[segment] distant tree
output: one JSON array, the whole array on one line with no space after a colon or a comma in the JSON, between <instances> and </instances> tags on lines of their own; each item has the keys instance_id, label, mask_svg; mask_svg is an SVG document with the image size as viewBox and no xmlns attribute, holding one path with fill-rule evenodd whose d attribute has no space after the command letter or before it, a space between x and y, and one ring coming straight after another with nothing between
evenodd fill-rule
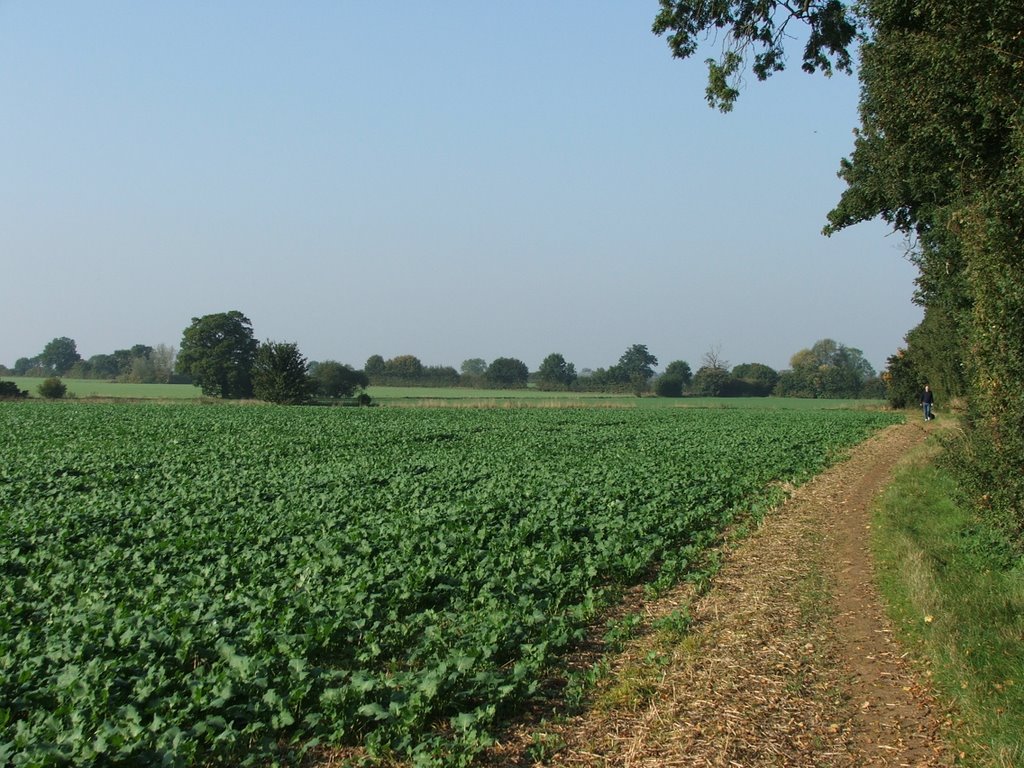
<instances>
[{"instance_id":1,"label":"distant tree","mask_svg":"<svg viewBox=\"0 0 1024 768\"><path fill-rule=\"evenodd\" d=\"M253 395L252 378L252 368L258 345L253 335L250 321L238 310L192 318L192 323L184 332L176 364L178 372L189 375L207 396L218 396L224 398L244 398Z\"/></svg>"},{"instance_id":2,"label":"distant tree","mask_svg":"<svg viewBox=\"0 0 1024 768\"><path fill-rule=\"evenodd\" d=\"M47 399L60 399L65 397L67 390L66 385L57 377L50 377L41 382L37 390L40 395Z\"/></svg>"},{"instance_id":3,"label":"distant tree","mask_svg":"<svg viewBox=\"0 0 1024 768\"><path fill-rule=\"evenodd\" d=\"M732 395L733 380L726 368L705 366L700 367L692 379L691 391L696 395L708 397L722 397Z\"/></svg>"},{"instance_id":4,"label":"distant tree","mask_svg":"<svg viewBox=\"0 0 1024 768\"><path fill-rule=\"evenodd\" d=\"M768 396L773 392L779 378L778 372L766 365L758 363L749 363L735 366L731 372L732 378L739 384L738 388L744 396Z\"/></svg>"},{"instance_id":5,"label":"distant tree","mask_svg":"<svg viewBox=\"0 0 1024 768\"><path fill-rule=\"evenodd\" d=\"M173 346L159 343L156 347L152 348L149 358L152 365L153 375L153 381L160 383L169 383L174 373L176 355L176 351Z\"/></svg>"},{"instance_id":6,"label":"distant tree","mask_svg":"<svg viewBox=\"0 0 1024 768\"><path fill-rule=\"evenodd\" d=\"M627 349L620 358L615 368L624 381L634 382L638 378L645 382L650 380L654 374L654 368L658 363L657 357L650 353L645 345L639 344L634 344Z\"/></svg>"},{"instance_id":7,"label":"distant tree","mask_svg":"<svg viewBox=\"0 0 1024 768\"><path fill-rule=\"evenodd\" d=\"M687 362L680 360L669 362L666 367L663 376L679 378L685 388L691 384L693 376L690 366Z\"/></svg>"},{"instance_id":8,"label":"distant tree","mask_svg":"<svg viewBox=\"0 0 1024 768\"><path fill-rule=\"evenodd\" d=\"M791 370L781 373L776 388L776 393L783 396L819 398L854 398L862 396L865 382L874 376L874 371L859 349L851 348L830 339L821 339L809 349L800 350L791 357Z\"/></svg>"},{"instance_id":9,"label":"distant tree","mask_svg":"<svg viewBox=\"0 0 1024 768\"><path fill-rule=\"evenodd\" d=\"M75 379L85 379L92 378L92 369L87 360L79 359L64 373L65 377Z\"/></svg>"},{"instance_id":10,"label":"distant tree","mask_svg":"<svg viewBox=\"0 0 1024 768\"><path fill-rule=\"evenodd\" d=\"M14 374L20 376L26 376L31 371L39 366L39 356L32 358L24 357L17 359L14 365Z\"/></svg>"},{"instance_id":11,"label":"distant tree","mask_svg":"<svg viewBox=\"0 0 1024 768\"><path fill-rule=\"evenodd\" d=\"M538 388L546 390L565 390L571 388L577 378L574 364L566 361L563 355L556 353L552 353L543 360L537 372L537 382Z\"/></svg>"},{"instance_id":12,"label":"distant tree","mask_svg":"<svg viewBox=\"0 0 1024 768\"><path fill-rule=\"evenodd\" d=\"M622 389L622 384L613 378L608 369L598 367L597 369L583 369L576 381L576 388L582 391L609 391L618 388Z\"/></svg>"},{"instance_id":13,"label":"distant tree","mask_svg":"<svg viewBox=\"0 0 1024 768\"><path fill-rule=\"evenodd\" d=\"M684 382L678 375L668 374L663 374L655 381L655 394L660 397L668 397L677 398L682 396L684 388Z\"/></svg>"},{"instance_id":14,"label":"distant tree","mask_svg":"<svg viewBox=\"0 0 1024 768\"><path fill-rule=\"evenodd\" d=\"M720 344L715 344L702 356L702 367L704 368L728 371L730 367L729 362L723 358Z\"/></svg>"},{"instance_id":15,"label":"distant tree","mask_svg":"<svg viewBox=\"0 0 1024 768\"><path fill-rule=\"evenodd\" d=\"M424 366L421 371L419 378L420 383L424 386L445 387L451 387L460 385L460 374L454 367L450 366L432 365L434 366Z\"/></svg>"},{"instance_id":16,"label":"distant tree","mask_svg":"<svg viewBox=\"0 0 1024 768\"><path fill-rule=\"evenodd\" d=\"M97 379L114 379L119 375L120 371L119 361L114 355L108 354L98 354L90 357L87 361L89 366L90 376Z\"/></svg>"},{"instance_id":17,"label":"distant tree","mask_svg":"<svg viewBox=\"0 0 1024 768\"><path fill-rule=\"evenodd\" d=\"M502 388L518 388L527 386L529 375L529 370L525 363L517 359L501 357L496 359L489 365L485 374L485 380L491 386Z\"/></svg>"},{"instance_id":18,"label":"distant tree","mask_svg":"<svg viewBox=\"0 0 1024 768\"><path fill-rule=\"evenodd\" d=\"M154 383L156 379L156 373L152 361L147 357L134 357L131 362L131 369L120 377L125 381L136 383Z\"/></svg>"},{"instance_id":19,"label":"distant tree","mask_svg":"<svg viewBox=\"0 0 1024 768\"><path fill-rule=\"evenodd\" d=\"M310 366L310 374L316 388L315 392L320 396L335 399L353 397L358 390L366 388L369 384L368 376L362 371L357 371L347 365L331 360L327 360Z\"/></svg>"},{"instance_id":20,"label":"distant tree","mask_svg":"<svg viewBox=\"0 0 1024 768\"><path fill-rule=\"evenodd\" d=\"M384 374L389 381L407 383L417 383L423 371L423 364L416 356L407 354L397 356L386 361L385 365Z\"/></svg>"},{"instance_id":21,"label":"distant tree","mask_svg":"<svg viewBox=\"0 0 1024 768\"><path fill-rule=\"evenodd\" d=\"M257 399L278 404L299 404L308 401L313 388L307 369L307 362L295 343L277 343L269 340L259 345L253 362L252 373L253 393Z\"/></svg>"},{"instance_id":22,"label":"distant tree","mask_svg":"<svg viewBox=\"0 0 1024 768\"><path fill-rule=\"evenodd\" d=\"M64 374L81 358L77 350L75 341L67 337L59 337L52 340L47 344L39 357L39 361L42 366L59 376Z\"/></svg>"},{"instance_id":23,"label":"distant tree","mask_svg":"<svg viewBox=\"0 0 1024 768\"><path fill-rule=\"evenodd\" d=\"M371 381L378 379L384 375L385 371L385 360L380 354L374 354L367 359L364 366L364 373L369 377Z\"/></svg>"},{"instance_id":24,"label":"distant tree","mask_svg":"<svg viewBox=\"0 0 1024 768\"><path fill-rule=\"evenodd\" d=\"M460 370L462 375L473 377L481 377L486 373L487 367L487 363L484 359L478 358L467 359L462 362Z\"/></svg>"}]
</instances>

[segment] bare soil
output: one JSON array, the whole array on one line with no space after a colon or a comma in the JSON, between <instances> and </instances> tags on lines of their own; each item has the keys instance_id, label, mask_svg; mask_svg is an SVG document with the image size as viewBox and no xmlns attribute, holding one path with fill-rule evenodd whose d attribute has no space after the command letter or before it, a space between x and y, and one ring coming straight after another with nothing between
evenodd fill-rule
<instances>
[{"instance_id":1,"label":"bare soil","mask_svg":"<svg viewBox=\"0 0 1024 768\"><path fill-rule=\"evenodd\" d=\"M725 551L725 562L710 588L697 597L685 587L652 604L633 605L651 620L687 605L693 619L689 632L669 644L653 629L634 641L596 690L594 703L584 714L555 724L534 722L506 735L489 757L488 765L600 766L604 767L735 766L939 766L955 761L941 734L950 723L929 690L926 674L912 666L897 643L877 592L869 543L871 503L888 482L896 463L930 431L931 426L915 422L886 429L853 450L848 458L801 487L752 534Z\"/></svg>"}]
</instances>

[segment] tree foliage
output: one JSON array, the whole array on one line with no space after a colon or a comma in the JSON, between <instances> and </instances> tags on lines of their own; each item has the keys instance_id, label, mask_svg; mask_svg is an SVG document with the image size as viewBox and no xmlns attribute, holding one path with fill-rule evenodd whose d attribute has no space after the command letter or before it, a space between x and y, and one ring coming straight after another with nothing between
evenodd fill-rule
<instances>
[{"instance_id":1,"label":"tree foliage","mask_svg":"<svg viewBox=\"0 0 1024 768\"><path fill-rule=\"evenodd\" d=\"M19 388L15 382L7 381L0 381L0 400L7 399L23 399L28 397L28 392Z\"/></svg>"},{"instance_id":2,"label":"tree foliage","mask_svg":"<svg viewBox=\"0 0 1024 768\"><path fill-rule=\"evenodd\" d=\"M67 388L63 381L57 377L49 377L40 383L37 389L38 393L44 398L49 399L61 399L65 397L67 392Z\"/></svg>"},{"instance_id":3,"label":"tree foliage","mask_svg":"<svg viewBox=\"0 0 1024 768\"><path fill-rule=\"evenodd\" d=\"M657 378L655 384L655 394L659 397L666 397L675 398L682 397L684 388L684 382L678 375L668 374L664 374Z\"/></svg>"},{"instance_id":4,"label":"tree foliage","mask_svg":"<svg viewBox=\"0 0 1024 768\"><path fill-rule=\"evenodd\" d=\"M816 398L856 398L862 396L865 384L874 377L875 372L859 349L848 347L831 339L823 339L816 342L811 348L798 351L791 358L791 369L780 374L776 392L782 396Z\"/></svg>"},{"instance_id":5,"label":"tree foliage","mask_svg":"<svg viewBox=\"0 0 1024 768\"><path fill-rule=\"evenodd\" d=\"M336 399L352 397L358 390L366 388L370 383L364 371L355 371L351 366L330 360L310 364L309 368L316 394L322 397Z\"/></svg>"},{"instance_id":6,"label":"tree foliage","mask_svg":"<svg viewBox=\"0 0 1024 768\"><path fill-rule=\"evenodd\" d=\"M709 74L706 95L708 103L724 112L730 111L739 93L738 84L749 57L753 53L751 69L759 80L765 80L773 73L784 69L786 61L785 48L788 26L794 22L806 24L810 31L803 53L802 68L808 72L821 71L829 75L836 69L850 73L852 62L850 48L856 33L856 19L851 9L838 0L803 0L798 3L757 0L660 0L660 9L652 28L656 35L665 36L674 57L685 59L696 53L702 41L712 35L722 35L723 43L719 59L706 59Z\"/></svg>"},{"instance_id":7,"label":"tree foliage","mask_svg":"<svg viewBox=\"0 0 1024 768\"><path fill-rule=\"evenodd\" d=\"M526 387L529 379L529 370L525 363L515 358L501 357L491 362L486 371L485 380L491 386L501 388L515 388Z\"/></svg>"},{"instance_id":8,"label":"tree foliage","mask_svg":"<svg viewBox=\"0 0 1024 768\"><path fill-rule=\"evenodd\" d=\"M482 377L486 373L487 363L483 358L471 358L463 361L460 370L462 375L472 377Z\"/></svg>"},{"instance_id":9,"label":"tree foliage","mask_svg":"<svg viewBox=\"0 0 1024 768\"><path fill-rule=\"evenodd\" d=\"M633 344L622 354L615 368L621 378L626 381L632 381L639 379L646 383L654 376L654 368L658 363L657 357L650 353L644 344Z\"/></svg>"},{"instance_id":10,"label":"tree foliage","mask_svg":"<svg viewBox=\"0 0 1024 768\"><path fill-rule=\"evenodd\" d=\"M693 394L706 397L720 397L729 395L732 378L727 370L723 368L704 365L694 375L691 387Z\"/></svg>"},{"instance_id":11,"label":"tree foliage","mask_svg":"<svg viewBox=\"0 0 1024 768\"><path fill-rule=\"evenodd\" d=\"M681 360L677 360L669 363L666 367L663 375L667 377L677 377L682 383L685 388L691 384L693 376L690 365L685 361Z\"/></svg>"},{"instance_id":12,"label":"tree foliage","mask_svg":"<svg viewBox=\"0 0 1024 768\"><path fill-rule=\"evenodd\" d=\"M252 331L251 322L240 311L235 310L224 313L211 314L192 319L192 323L184 332L177 360L177 371L189 375L208 397L243 398L253 395L252 378L252 368L258 345Z\"/></svg>"},{"instance_id":13,"label":"tree foliage","mask_svg":"<svg viewBox=\"0 0 1024 768\"><path fill-rule=\"evenodd\" d=\"M572 387L577 378L574 364L567 361L561 353L552 353L543 360L537 372L537 387L546 390L566 390Z\"/></svg>"},{"instance_id":14,"label":"tree foliage","mask_svg":"<svg viewBox=\"0 0 1024 768\"><path fill-rule=\"evenodd\" d=\"M739 385L745 396L768 396L774 391L779 379L779 373L769 366L759 363L748 363L735 366L731 372L731 376Z\"/></svg>"},{"instance_id":15,"label":"tree foliage","mask_svg":"<svg viewBox=\"0 0 1024 768\"><path fill-rule=\"evenodd\" d=\"M58 337L47 343L38 359L39 363L49 371L58 376L66 374L71 367L81 359L74 340L68 337Z\"/></svg>"},{"instance_id":16,"label":"tree foliage","mask_svg":"<svg viewBox=\"0 0 1024 768\"><path fill-rule=\"evenodd\" d=\"M860 126L852 156L842 163L840 174L848 186L830 217L826 232L878 217L908 237L919 273L917 298L926 308L926 319L907 349L918 372L955 391L966 379L969 408L965 425L967 440L959 454L967 486L993 510L992 518L1004 521L1024 540L1024 403L1018 391L1024 378L1024 127L1021 95L1024 91L1024 40L1021 4L1015 0L935 0L926 4L904 0L869 0L862 6L869 34L861 50ZM934 323L943 323L949 344L936 343Z\"/></svg>"},{"instance_id":17,"label":"tree foliage","mask_svg":"<svg viewBox=\"0 0 1024 768\"><path fill-rule=\"evenodd\" d=\"M313 390L313 384L308 373L308 364L295 343L274 342L269 340L259 345L253 363L252 373L253 393L257 399L277 404L293 405L307 402Z\"/></svg>"}]
</instances>

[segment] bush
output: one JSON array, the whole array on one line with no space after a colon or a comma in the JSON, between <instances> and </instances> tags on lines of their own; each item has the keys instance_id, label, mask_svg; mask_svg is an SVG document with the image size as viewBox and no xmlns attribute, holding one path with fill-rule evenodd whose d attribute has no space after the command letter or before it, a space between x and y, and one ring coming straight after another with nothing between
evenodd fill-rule
<instances>
[{"instance_id":1,"label":"bush","mask_svg":"<svg viewBox=\"0 0 1024 768\"><path fill-rule=\"evenodd\" d=\"M14 382L4 381L0 381L0 399L16 399L27 398L29 393L26 391L20 390Z\"/></svg>"},{"instance_id":2,"label":"bush","mask_svg":"<svg viewBox=\"0 0 1024 768\"><path fill-rule=\"evenodd\" d=\"M67 392L67 386L57 377L51 377L46 379L39 385L37 390L40 395L47 399L60 399L64 398Z\"/></svg>"},{"instance_id":3,"label":"bush","mask_svg":"<svg viewBox=\"0 0 1024 768\"><path fill-rule=\"evenodd\" d=\"M660 397L671 397L676 398L681 397L684 383L681 377L669 375L663 375L657 381L655 387L656 395Z\"/></svg>"}]
</instances>

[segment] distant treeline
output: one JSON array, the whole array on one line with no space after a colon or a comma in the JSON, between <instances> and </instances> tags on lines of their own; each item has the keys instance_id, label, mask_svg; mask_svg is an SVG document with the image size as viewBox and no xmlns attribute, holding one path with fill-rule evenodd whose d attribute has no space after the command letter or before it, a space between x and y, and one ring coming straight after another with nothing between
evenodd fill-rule
<instances>
[{"instance_id":1,"label":"distant treeline","mask_svg":"<svg viewBox=\"0 0 1024 768\"><path fill-rule=\"evenodd\" d=\"M137 344L127 349L119 349L107 354L98 354L85 359L78 352L75 340L68 337L58 337L49 342L43 351L32 357L20 357L10 369L0 365L0 374L46 377L57 376L78 379L110 380L137 383L191 383L191 377L175 372L176 351L174 347L163 344L155 346Z\"/></svg>"},{"instance_id":2,"label":"distant treeline","mask_svg":"<svg viewBox=\"0 0 1024 768\"><path fill-rule=\"evenodd\" d=\"M314 381L339 376L335 368L343 368L345 382L321 383L320 389L348 396L365 386L459 387L501 389L534 388L544 391L598 392L673 397L696 396L731 397L885 398L887 388L860 351L826 338L792 356L790 369L779 371L759 362L730 366L715 349L705 354L696 373L686 361L674 360L657 372L658 359L642 344L631 345L612 366L578 371L560 352L548 355L532 373L522 360L503 356L488 362L480 357L464 360L459 369L448 365L425 365L416 355L406 354L386 359L380 355L370 355L361 371L330 361L305 361L295 344L290 365L302 367ZM37 356L19 359L11 370L0 366L0 374L111 380L141 383L196 383L216 397L251 397L251 359L259 347L244 316L228 314L196 318L183 339L182 355L169 345L139 345L84 359L78 354L75 341L67 337L54 338ZM207 351L192 338L199 326L211 325L219 345L232 335L226 332L238 325L238 350ZM231 367L246 368L232 374ZM215 373L209 367L216 358Z\"/></svg>"}]
</instances>

